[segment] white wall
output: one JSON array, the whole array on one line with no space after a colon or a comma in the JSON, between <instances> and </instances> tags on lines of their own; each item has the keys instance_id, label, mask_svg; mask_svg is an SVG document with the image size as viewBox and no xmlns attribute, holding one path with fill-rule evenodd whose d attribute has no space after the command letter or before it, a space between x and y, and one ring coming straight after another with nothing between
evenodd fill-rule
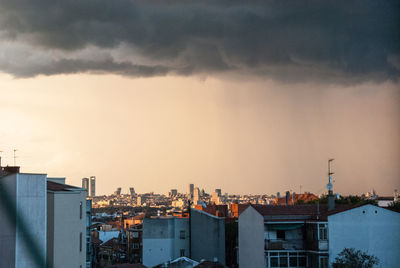
<instances>
[{"instance_id":1,"label":"white wall","mask_svg":"<svg viewBox=\"0 0 400 268\"><path fill-rule=\"evenodd\" d=\"M201 261L203 259L213 261L216 257L219 263L225 265L225 218L216 217L205 212L194 209L191 209L191 228L192 240L191 242L192 246L191 248L192 252L191 256L193 260L197 261Z\"/></svg>"},{"instance_id":2,"label":"white wall","mask_svg":"<svg viewBox=\"0 0 400 268\"><path fill-rule=\"evenodd\" d=\"M367 252L369 254L373 254L379 258L380 264L376 267L399 267L400 261L400 213L395 212L382 208L371 205L366 205L361 207L356 208L340 213L335 214L328 217L329 247L330 263L332 263L337 255L345 248L353 248Z\"/></svg>"},{"instance_id":3,"label":"white wall","mask_svg":"<svg viewBox=\"0 0 400 268\"><path fill-rule=\"evenodd\" d=\"M143 238L143 265L148 267L152 267L162 263L173 259L173 238L162 238L158 239L152 238Z\"/></svg>"},{"instance_id":4,"label":"white wall","mask_svg":"<svg viewBox=\"0 0 400 268\"><path fill-rule=\"evenodd\" d=\"M66 192L60 191L58 192L49 192L48 197L49 219L48 224L49 230L48 235L49 245L48 249L49 253L49 263L53 268L72 267L86 267L86 191L80 191ZM82 249L80 252L80 233L82 233ZM82 219L80 216L80 202L82 202Z\"/></svg>"},{"instance_id":5,"label":"white wall","mask_svg":"<svg viewBox=\"0 0 400 268\"><path fill-rule=\"evenodd\" d=\"M14 220L16 196L16 175L12 175L4 178L0 178L0 241L0 267L14 267L15 263L15 251L16 243L15 224Z\"/></svg>"},{"instance_id":6,"label":"white wall","mask_svg":"<svg viewBox=\"0 0 400 268\"><path fill-rule=\"evenodd\" d=\"M143 221L143 242L142 259L145 266L151 267L180 257L180 249L185 249L185 253L188 253L189 249L188 236L188 218L170 218L145 218ZM182 240L179 238L180 230L186 230L186 238Z\"/></svg>"},{"instance_id":7,"label":"white wall","mask_svg":"<svg viewBox=\"0 0 400 268\"><path fill-rule=\"evenodd\" d=\"M239 217L239 267L244 268L265 268L264 237L264 220L263 216L256 211L253 207L249 206Z\"/></svg>"},{"instance_id":8,"label":"white wall","mask_svg":"<svg viewBox=\"0 0 400 268\"><path fill-rule=\"evenodd\" d=\"M18 173L1 178L1 191L8 191L2 194L3 198L7 198L7 211L15 215L13 222L10 222L10 215L6 214L6 210L0 208L0 214L2 226L2 230L0 233L0 242L2 250L0 262L1 267L36 267L40 264L40 266L45 267L46 259L46 175L42 174L28 174Z\"/></svg>"}]
</instances>

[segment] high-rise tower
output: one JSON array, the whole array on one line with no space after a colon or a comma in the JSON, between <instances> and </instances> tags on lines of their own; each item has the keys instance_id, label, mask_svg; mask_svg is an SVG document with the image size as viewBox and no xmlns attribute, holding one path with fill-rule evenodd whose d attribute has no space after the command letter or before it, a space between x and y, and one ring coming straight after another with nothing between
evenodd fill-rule
<instances>
[{"instance_id":1,"label":"high-rise tower","mask_svg":"<svg viewBox=\"0 0 400 268\"><path fill-rule=\"evenodd\" d=\"M96 178L95 176L91 176L90 179L90 197L95 197L95 192L96 194L95 190Z\"/></svg>"},{"instance_id":2,"label":"high-rise tower","mask_svg":"<svg viewBox=\"0 0 400 268\"><path fill-rule=\"evenodd\" d=\"M191 200L193 199L194 191L194 184L189 184L188 191L188 199L192 199Z\"/></svg>"},{"instance_id":3,"label":"high-rise tower","mask_svg":"<svg viewBox=\"0 0 400 268\"><path fill-rule=\"evenodd\" d=\"M82 188L86 189L86 196L90 195L89 194L89 178L82 178Z\"/></svg>"}]
</instances>

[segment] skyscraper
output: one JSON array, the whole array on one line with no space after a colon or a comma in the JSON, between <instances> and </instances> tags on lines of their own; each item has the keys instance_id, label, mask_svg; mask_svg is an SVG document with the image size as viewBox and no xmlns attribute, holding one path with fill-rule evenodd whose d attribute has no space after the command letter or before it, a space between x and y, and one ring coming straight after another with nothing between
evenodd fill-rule
<instances>
[{"instance_id":1,"label":"skyscraper","mask_svg":"<svg viewBox=\"0 0 400 268\"><path fill-rule=\"evenodd\" d=\"M130 191L130 195L133 195L131 196L135 195L135 192L134 187L130 187L129 189Z\"/></svg>"},{"instance_id":2,"label":"skyscraper","mask_svg":"<svg viewBox=\"0 0 400 268\"><path fill-rule=\"evenodd\" d=\"M95 190L96 178L95 176L91 176L90 179L90 197L95 197Z\"/></svg>"},{"instance_id":3,"label":"skyscraper","mask_svg":"<svg viewBox=\"0 0 400 268\"><path fill-rule=\"evenodd\" d=\"M118 187L116 191L115 190L114 195L121 195L121 187Z\"/></svg>"},{"instance_id":4,"label":"skyscraper","mask_svg":"<svg viewBox=\"0 0 400 268\"><path fill-rule=\"evenodd\" d=\"M82 178L82 188L86 189L86 196L90 195L89 194L89 179L87 178Z\"/></svg>"},{"instance_id":5,"label":"skyscraper","mask_svg":"<svg viewBox=\"0 0 400 268\"><path fill-rule=\"evenodd\" d=\"M188 193L188 198L192 200L193 198L194 188L194 184L189 184Z\"/></svg>"},{"instance_id":6,"label":"skyscraper","mask_svg":"<svg viewBox=\"0 0 400 268\"><path fill-rule=\"evenodd\" d=\"M193 198L193 202L196 206L200 200L201 202L200 197L200 191L198 187L197 187L195 188L194 189Z\"/></svg>"}]
</instances>

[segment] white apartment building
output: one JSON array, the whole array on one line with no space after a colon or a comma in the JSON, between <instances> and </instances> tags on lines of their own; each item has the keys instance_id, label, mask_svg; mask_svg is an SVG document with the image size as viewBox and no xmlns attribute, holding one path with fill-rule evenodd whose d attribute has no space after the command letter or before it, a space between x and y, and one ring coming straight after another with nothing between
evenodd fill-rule
<instances>
[{"instance_id":1,"label":"white apartment building","mask_svg":"<svg viewBox=\"0 0 400 268\"><path fill-rule=\"evenodd\" d=\"M400 224L400 214L386 209L371 205L355 206L343 205L329 211L326 205L286 205L282 206L249 206L239 217L239 267L252 267L256 268L273 267L330 267L339 253L345 248L354 248L377 256L380 262L379 267L396 267L400 261Z\"/></svg>"},{"instance_id":2,"label":"white apartment building","mask_svg":"<svg viewBox=\"0 0 400 268\"><path fill-rule=\"evenodd\" d=\"M76 187L64 184L58 183L48 180L47 183L47 261L49 267L77 267L81 268L86 267L86 238L86 189Z\"/></svg>"},{"instance_id":3,"label":"white apartment building","mask_svg":"<svg viewBox=\"0 0 400 268\"><path fill-rule=\"evenodd\" d=\"M19 173L19 167L7 167L0 169L0 267L72 267L81 268L86 267L86 190L64 184L65 178L49 178L44 174L35 174Z\"/></svg>"},{"instance_id":4,"label":"white apartment building","mask_svg":"<svg viewBox=\"0 0 400 268\"><path fill-rule=\"evenodd\" d=\"M17 173L7 175L0 177L0 267L46 267L46 174L33 174L19 173L19 168Z\"/></svg>"}]
</instances>

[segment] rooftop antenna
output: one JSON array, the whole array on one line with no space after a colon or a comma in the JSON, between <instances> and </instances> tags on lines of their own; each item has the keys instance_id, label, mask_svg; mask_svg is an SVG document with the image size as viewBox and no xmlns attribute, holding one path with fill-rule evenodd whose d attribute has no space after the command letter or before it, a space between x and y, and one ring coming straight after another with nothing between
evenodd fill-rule
<instances>
[{"instance_id":1,"label":"rooftop antenna","mask_svg":"<svg viewBox=\"0 0 400 268\"><path fill-rule=\"evenodd\" d=\"M1 167L1 154L0 156L0 169ZM0 150L0 155L3 151Z\"/></svg>"},{"instance_id":2,"label":"rooftop antenna","mask_svg":"<svg viewBox=\"0 0 400 268\"><path fill-rule=\"evenodd\" d=\"M331 172L331 162L335 161L334 160L333 158L328 160L328 185L327 183L328 194L332 194L333 184L332 185L333 180L332 182L332 176L330 176L334 174L334 172Z\"/></svg>"},{"instance_id":3,"label":"rooftop antenna","mask_svg":"<svg viewBox=\"0 0 400 268\"><path fill-rule=\"evenodd\" d=\"M328 178L329 180L327 185L328 195L328 211L332 211L335 207L335 198L333 195L333 191L332 176L330 176L334 174L335 173L331 172L331 162L335 160L333 159L329 159L328 162Z\"/></svg>"},{"instance_id":4,"label":"rooftop antenna","mask_svg":"<svg viewBox=\"0 0 400 268\"><path fill-rule=\"evenodd\" d=\"M16 153L17 149L14 149L13 151L14 153L14 157L13 155L14 161L14 166L16 166L16 157L17 159Z\"/></svg>"}]
</instances>

